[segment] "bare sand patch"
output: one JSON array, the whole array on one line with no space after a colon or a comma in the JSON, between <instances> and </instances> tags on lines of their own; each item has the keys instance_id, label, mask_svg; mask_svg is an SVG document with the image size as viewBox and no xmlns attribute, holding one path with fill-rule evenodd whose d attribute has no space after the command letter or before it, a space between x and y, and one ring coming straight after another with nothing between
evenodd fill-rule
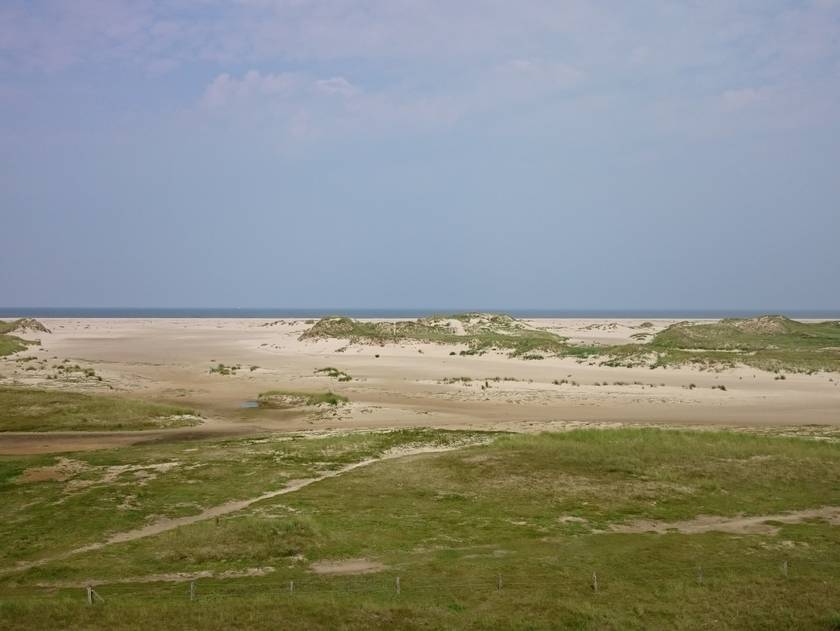
<instances>
[{"instance_id":1,"label":"bare sand patch","mask_svg":"<svg viewBox=\"0 0 840 631\"><path fill-rule=\"evenodd\" d=\"M50 481L64 482L78 474L91 468L87 463L81 461L64 458L59 458L58 462L54 465L49 466L28 468L15 480L19 483L28 483Z\"/></svg>"},{"instance_id":2,"label":"bare sand patch","mask_svg":"<svg viewBox=\"0 0 840 631\"><path fill-rule=\"evenodd\" d=\"M813 509L772 515L727 517L708 515L701 515L693 519L673 522L668 522L649 520L640 520L611 527L609 532L620 533L664 533L675 532L685 534L694 534L710 532L721 532L735 534L755 534L776 535L780 529L776 524L792 524L814 519L824 520L833 525L840 525L840 507L822 507Z\"/></svg>"},{"instance_id":3,"label":"bare sand patch","mask_svg":"<svg viewBox=\"0 0 840 631\"><path fill-rule=\"evenodd\" d=\"M312 563L310 566L311 571L320 575L333 575L362 574L379 572L387 569L384 564L366 559L349 559L337 561L320 561Z\"/></svg>"}]
</instances>

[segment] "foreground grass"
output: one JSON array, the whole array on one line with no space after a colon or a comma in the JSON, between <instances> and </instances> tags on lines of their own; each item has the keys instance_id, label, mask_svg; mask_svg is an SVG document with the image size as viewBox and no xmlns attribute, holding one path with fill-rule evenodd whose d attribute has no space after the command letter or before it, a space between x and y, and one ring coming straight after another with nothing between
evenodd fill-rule
<instances>
[{"instance_id":1,"label":"foreground grass","mask_svg":"<svg viewBox=\"0 0 840 631\"><path fill-rule=\"evenodd\" d=\"M17 387L0 387L0 431L69 431L138 430L188 426L196 424L195 412L186 408L115 397L53 390L45 390Z\"/></svg>"},{"instance_id":2,"label":"foreground grass","mask_svg":"<svg viewBox=\"0 0 840 631\"><path fill-rule=\"evenodd\" d=\"M58 561L0 580L0 623L7 627L162 628L459 628L700 629L832 628L839 596L840 528L819 520L777 525L778 533L615 533L610 527L640 519L675 521L703 515L761 515L840 504L840 451L835 443L718 432L686 432L628 429L535 435L500 435L491 443L443 453L382 462L262 503L236 514ZM166 485L147 484L144 512L189 501L189 492L212 485L254 491L265 476L300 475L397 446L422 443L453 444L479 436L427 431L342 436L290 441L277 437L203 445L200 456L179 447L166 447L160 457L196 458ZM159 573L241 571L248 568L272 568L265 577L198 580L198 601L188 602L186 585L155 582L118 585L107 582ZM311 561L367 558L385 565L383 572L357 577L317 576L308 571ZM106 582L96 589L107 602L87 608L81 588L36 589L35 583L83 583L93 578ZM114 491L102 486L88 495L87 507L68 505L67 523L82 518ZM108 459L152 456L148 448L113 451ZM34 522L4 535L14 549ZM14 496L6 503L23 507L32 497ZM213 472L194 466L207 461ZM598 592L590 583L597 572Z\"/></svg>"},{"instance_id":3,"label":"foreground grass","mask_svg":"<svg viewBox=\"0 0 840 631\"><path fill-rule=\"evenodd\" d=\"M205 508L231 501L250 498L285 486L290 480L315 477L353 463L377 457L393 449L424 445L435 447L460 444L481 438L484 434L427 430L406 430L391 432L376 432L311 438L297 435L282 435L247 439L147 445L56 456L0 457L0 542L0 567L61 554L80 546L104 540L110 534L136 528L158 518L193 515ZM62 519L54 519L59 510Z\"/></svg>"}]
</instances>

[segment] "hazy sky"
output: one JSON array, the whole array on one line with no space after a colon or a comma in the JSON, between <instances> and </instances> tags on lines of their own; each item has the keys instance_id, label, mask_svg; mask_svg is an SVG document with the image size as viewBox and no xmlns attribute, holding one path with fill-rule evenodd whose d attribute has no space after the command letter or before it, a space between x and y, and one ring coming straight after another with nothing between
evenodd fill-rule
<instances>
[{"instance_id":1,"label":"hazy sky","mask_svg":"<svg viewBox=\"0 0 840 631\"><path fill-rule=\"evenodd\" d=\"M4 0L0 5L0 306L142 306L661 308L840 308L840 0L710 0L609 2L586 0L169 0Z\"/></svg>"}]
</instances>

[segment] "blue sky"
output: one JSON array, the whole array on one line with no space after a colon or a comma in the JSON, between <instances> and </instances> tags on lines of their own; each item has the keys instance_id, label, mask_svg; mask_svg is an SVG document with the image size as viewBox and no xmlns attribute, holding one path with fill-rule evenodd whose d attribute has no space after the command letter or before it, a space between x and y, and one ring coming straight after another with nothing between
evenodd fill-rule
<instances>
[{"instance_id":1,"label":"blue sky","mask_svg":"<svg viewBox=\"0 0 840 631\"><path fill-rule=\"evenodd\" d=\"M712 0L682 2L347 0L4 1L0 13L0 306L485 307L582 309L737 308L755 309L840 308L840 1Z\"/></svg>"}]
</instances>

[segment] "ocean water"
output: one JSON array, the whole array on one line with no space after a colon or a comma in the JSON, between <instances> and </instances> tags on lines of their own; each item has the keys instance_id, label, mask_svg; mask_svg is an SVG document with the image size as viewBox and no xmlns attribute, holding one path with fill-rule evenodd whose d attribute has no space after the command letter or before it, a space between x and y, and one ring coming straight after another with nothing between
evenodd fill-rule
<instances>
[{"instance_id":1,"label":"ocean water","mask_svg":"<svg viewBox=\"0 0 840 631\"><path fill-rule=\"evenodd\" d=\"M629 309L519 309L514 307L504 308L477 308L471 307L395 309L383 308L239 308L178 308L132 307L109 308L97 307L0 307L0 318L30 317L53 318L254 318L258 319L311 318L340 315L356 318L413 318L439 314L474 312L506 313L519 318L601 318L610 319L633 318L651 319L666 318L697 319L713 319L727 317L748 317L767 314L781 314L794 318L840 319L840 310L789 310L779 309L755 310L711 309L705 310L675 309L653 309L649 310Z\"/></svg>"}]
</instances>

